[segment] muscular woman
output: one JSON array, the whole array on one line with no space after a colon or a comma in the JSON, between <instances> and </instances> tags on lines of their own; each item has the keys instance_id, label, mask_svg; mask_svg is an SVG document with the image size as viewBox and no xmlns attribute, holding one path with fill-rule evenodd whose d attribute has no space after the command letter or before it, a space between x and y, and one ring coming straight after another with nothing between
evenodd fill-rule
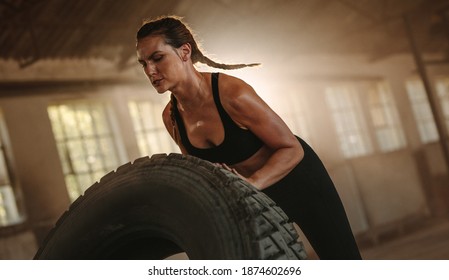
<instances>
[{"instance_id":1,"label":"muscular woman","mask_svg":"<svg viewBox=\"0 0 449 280\"><path fill-rule=\"evenodd\" d=\"M171 92L171 100L162 113L164 124L183 154L189 154L216 163L232 171L269 196L284 210L291 220L299 225L320 259L361 259L360 254L343 206L332 181L320 159L307 143L293 134L284 122L257 94L253 88L241 79L222 73L199 72L195 67L194 63L204 63L212 67L222 69L234 69L258 65L256 64L244 64L230 65L217 63L203 55L187 25L178 17L162 17L144 23L137 33L137 57L152 85L158 93Z\"/></svg>"}]
</instances>

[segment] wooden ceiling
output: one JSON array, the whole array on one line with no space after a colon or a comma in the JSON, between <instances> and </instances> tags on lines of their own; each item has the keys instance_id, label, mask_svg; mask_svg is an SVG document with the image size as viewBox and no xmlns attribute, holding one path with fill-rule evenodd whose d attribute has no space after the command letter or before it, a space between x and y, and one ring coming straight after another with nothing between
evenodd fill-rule
<instances>
[{"instance_id":1,"label":"wooden ceiling","mask_svg":"<svg viewBox=\"0 0 449 280\"><path fill-rule=\"evenodd\" d=\"M408 15L420 48L425 52L449 53L449 0L246 0L125 0L0 0L0 59L11 59L17 61L21 67L26 67L43 59L70 59L103 58L112 60L122 69L135 55L135 33L143 19L166 14L175 14L183 16L197 30L209 40L222 44L224 40L236 34L246 34L246 40L253 39L258 41L258 48L269 50L268 42L277 41L279 46L284 46L278 52L313 53L362 53L373 59L381 59L397 53L410 52L404 26L404 15ZM241 47L249 47L243 43Z\"/></svg>"}]
</instances>

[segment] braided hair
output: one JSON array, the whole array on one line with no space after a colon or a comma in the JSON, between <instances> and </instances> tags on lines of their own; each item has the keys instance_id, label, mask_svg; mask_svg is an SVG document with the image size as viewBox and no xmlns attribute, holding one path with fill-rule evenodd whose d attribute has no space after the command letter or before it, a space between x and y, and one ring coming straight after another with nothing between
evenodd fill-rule
<instances>
[{"instance_id":1,"label":"braided hair","mask_svg":"<svg viewBox=\"0 0 449 280\"><path fill-rule=\"evenodd\" d=\"M174 48L178 48L187 43L191 44L192 52L191 58L193 63L199 62L215 68L230 70L261 65L259 63L245 64L230 64L218 63L212 60L203 54L199 48L195 40L191 31L187 26L179 17L171 16L163 16L149 21L145 21L138 31L136 37L137 41L151 35L162 35L164 38L166 43Z\"/></svg>"}]
</instances>

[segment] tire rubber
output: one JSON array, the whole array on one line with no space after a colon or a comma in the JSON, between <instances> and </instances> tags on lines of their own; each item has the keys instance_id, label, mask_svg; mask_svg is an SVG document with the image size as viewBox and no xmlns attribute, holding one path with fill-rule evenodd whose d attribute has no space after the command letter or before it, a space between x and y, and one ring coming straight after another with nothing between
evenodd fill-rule
<instances>
[{"instance_id":1,"label":"tire rubber","mask_svg":"<svg viewBox=\"0 0 449 280\"><path fill-rule=\"evenodd\" d=\"M60 218L40 247L34 259L163 259L180 252L185 252L190 259L306 259L303 243L298 241L298 235L285 213L267 196L236 175L209 162L190 156L175 154L158 154L151 157L145 157L124 165L106 175L88 189L70 207Z\"/></svg>"}]
</instances>

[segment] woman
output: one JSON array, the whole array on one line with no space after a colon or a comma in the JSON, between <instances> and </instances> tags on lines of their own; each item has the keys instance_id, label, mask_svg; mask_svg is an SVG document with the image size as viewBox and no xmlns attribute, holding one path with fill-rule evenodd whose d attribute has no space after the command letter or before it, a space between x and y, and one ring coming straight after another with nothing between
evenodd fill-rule
<instances>
[{"instance_id":1,"label":"woman","mask_svg":"<svg viewBox=\"0 0 449 280\"><path fill-rule=\"evenodd\" d=\"M292 221L298 224L321 259L357 259L361 258L342 204L333 184L321 161L309 146L301 139L293 134L280 118L256 93L253 88L238 78L224 74L200 72L193 65L199 61L215 68L235 69L258 64L245 64L229 65L216 63L202 54L188 27L178 17L162 17L143 24L137 33L137 57L145 73L158 93L171 92L171 99L162 114L165 126L183 154L190 154L221 165L237 174L273 199L286 213Z\"/></svg>"}]
</instances>

